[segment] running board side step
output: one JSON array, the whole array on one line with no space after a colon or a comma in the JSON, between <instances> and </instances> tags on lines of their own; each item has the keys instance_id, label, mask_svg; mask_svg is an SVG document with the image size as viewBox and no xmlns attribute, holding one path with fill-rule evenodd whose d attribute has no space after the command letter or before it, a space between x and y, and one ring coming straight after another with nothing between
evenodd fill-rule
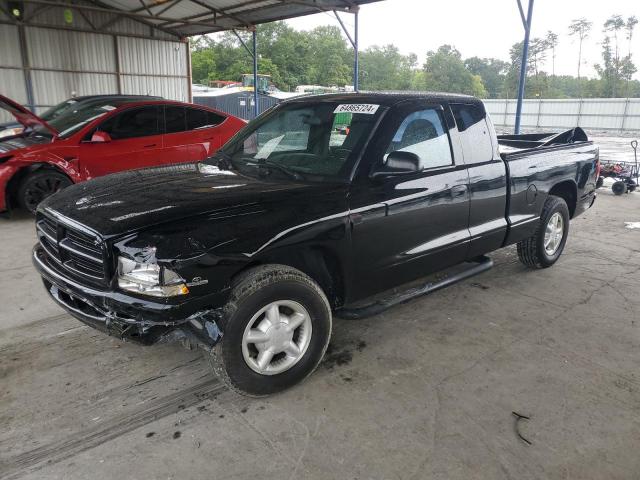
<instances>
[{"instance_id":1,"label":"running board side step","mask_svg":"<svg viewBox=\"0 0 640 480\"><path fill-rule=\"evenodd\" d=\"M336 316L340 318L349 319L360 319L378 314L392 307L416 298L436 291L442 289L491 269L493 266L493 260L485 255L471 261L477 265L474 265L469 268L434 282L429 282L421 286L415 287L379 300L365 306L353 308L342 308L336 311Z\"/></svg>"}]
</instances>

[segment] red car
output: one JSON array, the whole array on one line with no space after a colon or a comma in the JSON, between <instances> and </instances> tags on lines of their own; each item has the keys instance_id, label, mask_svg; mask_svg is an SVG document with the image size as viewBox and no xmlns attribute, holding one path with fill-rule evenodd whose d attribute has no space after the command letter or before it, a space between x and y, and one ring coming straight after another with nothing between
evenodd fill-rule
<instances>
[{"instance_id":1,"label":"red car","mask_svg":"<svg viewBox=\"0 0 640 480\"><path fill-rule=\"evenodd\" d=\"M0 109L7 111L25 127L21 134L0 137L0 212L19 206L33 213L39 201L71 184L120 171L160 165L203 160L211 155L246 124L244 120L203 106L164 100L143 100L123 97L99 98L94 101L79 102L78 107L46 122L20 105L0 95Z\"/></svg>"}]
</instances>

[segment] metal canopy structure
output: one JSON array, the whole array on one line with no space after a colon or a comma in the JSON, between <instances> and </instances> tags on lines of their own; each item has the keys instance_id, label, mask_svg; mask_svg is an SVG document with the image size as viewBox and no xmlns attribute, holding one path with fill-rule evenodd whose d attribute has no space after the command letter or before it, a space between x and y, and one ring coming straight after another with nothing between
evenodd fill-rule
<instances>
[{"instance_id":1,"label":"metal canopy structure","mask_svg":"<svg viewBox=\"0 0 640 480\"><path fill-rule=\"evenodd\" d=\"M381 0L85 0L81 1L61 0L20 0L9 4L39 5L38 10L57 8L76 10L81 16L91 12L112 14L116 17L128 18L181 38L191 36L239 29L252 30L256 25L318 13L336 11L352 13L357 12L360 5Z\"/></svg>"},{"instance_id":2,"label":"metal canopy structure","mask_svg":"<svg viewBox=\"0 0 640 480\"><path fill-rule=\"evenodd\" d=\"M153 39L159 35L185 39L191 36L228 31L252 31L252 51L240 40L253 59L254 71L254 102L256 116L258 112L257 71L257 59L256 25L324 12L333 12L354 49L354 90L358 90L359 61L358 42L358 13L360 5L377 2L381 0L20 0L15 1L0 2L0 23L9 23L1 20L2 14L16 24L78 31L78 28L59 24L54 27L38 23L38 17L49 15L54 11L76 13L91 27L82 31L112 34L114 25L126 20L148 28L148 35L142 35ZM354 32L351 36L338 12L354 14ZM91 19L96 16L109 16L109 20L97 22Z\"/></svg>"}]
</instances>

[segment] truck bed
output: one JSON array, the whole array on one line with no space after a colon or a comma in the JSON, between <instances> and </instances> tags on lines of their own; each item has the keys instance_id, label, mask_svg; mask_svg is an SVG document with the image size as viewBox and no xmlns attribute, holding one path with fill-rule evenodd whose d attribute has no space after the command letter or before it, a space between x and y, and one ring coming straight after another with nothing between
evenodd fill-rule
<instances>
[{"instance_id":1,"label":"truck bed","mask_svg":"<svg viewBox=\"0 0 640 480\"><path fill-rule=\"evenodd\" d=\"M510 155L544 150L561 146L575 145L589 143L587 136L582 128L578 127L559 133L540 133L512 135L497 135L501 156L505 159Z\"/></svg>"}]
</instances>

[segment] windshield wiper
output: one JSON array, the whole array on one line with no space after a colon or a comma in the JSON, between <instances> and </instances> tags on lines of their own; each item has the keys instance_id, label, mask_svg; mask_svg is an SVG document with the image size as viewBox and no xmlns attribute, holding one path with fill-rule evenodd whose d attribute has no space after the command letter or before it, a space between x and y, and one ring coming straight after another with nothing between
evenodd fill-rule
<instances>
[{"instance_id":1,"label":"windshield wiper","mask_svg":"<svg viewBox=\"0 0 640 480\"><path fill-rule=\"evenodd\" d=\"M222 150L218 150L215 154L207 159L204 163L209 163L209 160L212 164L215 160L215 165L219 168L225 170L232 170L233 166L230 155Z\"/></svg>"},{"instance_id":2,"label":"windshield wiper","mask_svg":"<svg viewBox=\"0 0 640 480\"><path fill-rule=\"evenodd\" d=\"M258 163L251 164L259 167L257 168L263 167L269 170L277 170L287 175L295 180L302 180L305 178L299 173L291 170L284 166L274 162L269 162L262 158Z\"/></svg>"}]
</instances>

